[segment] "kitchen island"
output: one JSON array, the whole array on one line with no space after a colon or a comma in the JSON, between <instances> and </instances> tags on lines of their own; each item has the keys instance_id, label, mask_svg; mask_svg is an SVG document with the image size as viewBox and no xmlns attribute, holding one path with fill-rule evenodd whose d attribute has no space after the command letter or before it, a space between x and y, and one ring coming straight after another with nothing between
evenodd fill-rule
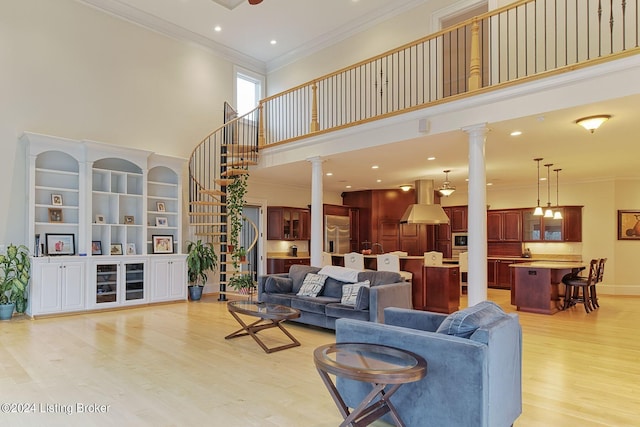
<instances>
[{"instance_id":1,"label":"kitchen island","mask_svg":"<svg viewBox=\"0 0 640 427\"><path fill-rule=\"evenodd\" d=\"M512 300L519 311L546 314L555 314L560 307L559 288L563 276L569 273L579 271L587 266L582 262L561 262L535 261L523 263L512 264L508 267L514 270L514 285L511 290L512 294Z\"/></svg>"},{"instance_id":2,"label":"kitchen island","mask_svg":"<svg viewBox=\"0 0 640 427\"><path fill-rule=\"evenodd\" d=\"M457 310L459 306L460 294L459 269L455 259L443 260L443 266L429 267L424 266L424 256L400 256L400 270L412 272L412 301L414 309L432 311L443 313L450 313ZM377 270L377 255L364 255L365 269ZM339 254L332 254L332 264L344 266L344 256Z\"/></svg>"}]
</instances>

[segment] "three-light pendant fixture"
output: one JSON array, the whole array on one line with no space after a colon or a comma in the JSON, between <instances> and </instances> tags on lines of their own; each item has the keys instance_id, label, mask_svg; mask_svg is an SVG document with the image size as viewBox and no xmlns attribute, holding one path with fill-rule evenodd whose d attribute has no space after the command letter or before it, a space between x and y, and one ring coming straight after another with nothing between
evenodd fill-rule
<instances>
[{"instance_id":1,"label":"three-light pendant fixture","mask_svg":"<svg viewBox=\"0 0 640 427\"><path fill-rule=\"evenodd\" d=\"M532 215L537 216L542 216L546 218L562 219L562 211L559 205L559 172L563 169L553 169L556 174L556 206L555 210L551 208L550 193L550 169L553 164L549 163L544 165L547 169L547 193L548 197L547 206L544 210L540 205L540 162L544 158L536 158L532 159L537 163L538 178L537 183L537 204Z\"/></svg>"}]
</instances>

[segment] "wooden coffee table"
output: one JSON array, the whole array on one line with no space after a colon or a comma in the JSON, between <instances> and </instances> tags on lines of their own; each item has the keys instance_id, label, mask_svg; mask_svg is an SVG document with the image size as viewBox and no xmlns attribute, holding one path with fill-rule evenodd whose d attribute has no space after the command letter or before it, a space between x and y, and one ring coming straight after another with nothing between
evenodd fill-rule
<instances>
[{"instance_id":1,"label":"wooden coffee table","mask_svg":"<svg viewBox=\"0 0 640 427\"><path fill-rule=\"evenodd\" d=\"M286 306L274 304L248 301L232 301L227 304L228 311L240 324L242 328L226 336L225 339L229 339L249 335L255 340L266 353L270 353L301 345L300 342L283 327L282 323L286 320L300 317L300 311ZM272 328L278 328L293 342L291 343L274 347L267 347L264 343L257 335L258 332ZM238 314L241 314L254 317L259 317L257 321L247 325Z\"/></svg>"},{"instance_id":2,"label":"wooden coffee table","mask_svg":"<svg viewBox=\"0 0 640 427\"><path fill-rule=\"evenodd\" d=\"M383 345L359 343L335 343L319 347L314 352L314 362L319 373L344 419L340 426L366 426L389 412L397 426L404 426L399 414L389 399L398 389L402 384L417 381L425 377L427 370L427 362L420 356L411 352ZM328 374L373 384L372 390L351 413ZM385 390L388 385L392 385L389 389Z\"/></svg>"}]
</instances>

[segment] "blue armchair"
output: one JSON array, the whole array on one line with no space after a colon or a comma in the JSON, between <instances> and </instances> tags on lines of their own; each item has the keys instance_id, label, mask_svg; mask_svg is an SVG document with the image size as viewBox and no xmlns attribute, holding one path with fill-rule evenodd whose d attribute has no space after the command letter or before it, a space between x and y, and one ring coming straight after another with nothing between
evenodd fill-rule
<instances>
[{"instance_id":1,"label":"blue armchair","mask_svg":"<svg viewBox=\"0 0 640 427\"><path fill-rule=\"evenodd\" d=\"M521 369L522 357L522 334L517 314L506 314L494 303L486 301L449 315L399 308L385 308L383 324L347 319L336 320L336 342L376 343L409 350L425 358L428 364L426 377L419 381L403 385L391 399L407 427L435 426L504 427L512 425L522 412ZM337 382L338 390L349 407L355 407L371 389L371 385L338 377Z\"/></svg>"}]
</instances>

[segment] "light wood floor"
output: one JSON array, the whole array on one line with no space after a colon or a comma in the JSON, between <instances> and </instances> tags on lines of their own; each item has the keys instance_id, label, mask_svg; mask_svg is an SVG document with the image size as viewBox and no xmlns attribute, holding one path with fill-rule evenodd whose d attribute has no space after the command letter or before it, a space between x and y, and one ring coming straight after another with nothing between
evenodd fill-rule
<instances>
[{"instance_id":1,"label":"light wood floor","mask_svg":"<svg viewBox=\"0 0 640 427\"><path fill-rule=\"evenodd\" d=\"M239 327L215 296L209 296L197 303L181 303L128 310L33 320L23 317L0 323L0 403L30 404L28 413L0 415L3 425L20 426L268 426L296 426L328 427L338 425L341 418L313 365L312 350L319 345L335 341L333 332L289 323L287 327L301 341L302 346L266 355L249 336L226 341L223 337ZM579 307L551 316L520 313L524 333L523 392L524 409L515 426L638 426L640 422L640 298L601 296L601 309L588 315ZM489 290L489 298L512 312L507 291ZM78 413L78 403L88 410L93 405L108 405L106 413ZM276 330L262 331L271 344L285 343Z\"/></svg>"}]
</instances>

